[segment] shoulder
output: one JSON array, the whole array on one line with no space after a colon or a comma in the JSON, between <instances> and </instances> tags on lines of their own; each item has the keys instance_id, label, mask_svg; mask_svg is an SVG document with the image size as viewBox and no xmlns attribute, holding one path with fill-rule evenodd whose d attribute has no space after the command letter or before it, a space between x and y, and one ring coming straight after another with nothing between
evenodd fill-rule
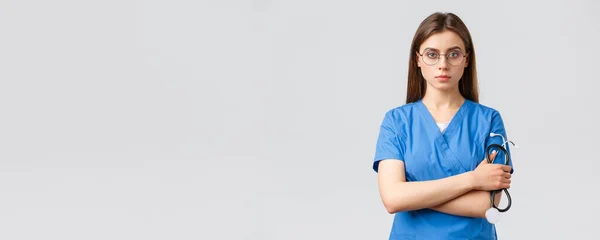
<instances>
[{"instance_id":1,"label":"shoulder","mask_svg":"<svg viewBox=\"0 0 600 240\"><path fill-rule=\"evenodd\" d=\"M400 105L387 110L383 119L382 126L398 134L402 135L403 132L405 132L405 128L410 125L413 120L413 117L416 113L417 107L417 103L409 103Z\"/></svg>"},{"instance_id":2,"label":"shoulder","mask_svg":"<svg viewBox=\"0 0 600 240\"><path fill-rule=\"evenodd\" d=\"M476 121L472 121L479 126L480 129L484 129L487 131L492 131L493 129L500 129L504 128L504 121L500 111L493 107L488 106L480 103L471 102L472 108L472 118ZM496 130L494 131L500 131Z\"/></svg>"},{"instance_id":3,"label":"shoulder","mask_svg":"<svg viewBox=\"0 0 600 240\"><path fill-rule=\"evenodd\" d=\"M385 112L385 120L387 121L391 121L397 123L404 123L410 120L410 118L414 113L417 107L417 103L415 102L411 102L413 103L408 103L389 109Z\"/></svg>"},{"instance_id":4,"label":"shoulder","mask_svg":"<svg viewBox=\"0 0 600 240\"><path fill-rule=\"evenodd\" d=\"M468 100L471 106L471 111L473 114L483 116L489 119L500 117L500 113L496 108L480 103L475 102Z\"/></svg>"}]
</instances>

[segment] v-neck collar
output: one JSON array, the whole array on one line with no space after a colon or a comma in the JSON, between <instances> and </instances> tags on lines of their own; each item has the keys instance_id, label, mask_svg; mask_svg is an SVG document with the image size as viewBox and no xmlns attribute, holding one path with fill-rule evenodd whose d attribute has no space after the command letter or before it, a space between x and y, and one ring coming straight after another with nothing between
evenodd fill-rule
<instances>
[{"instance_id":1,"label":"v-neck collar","mask_svg":"<svg viewBox=\"0 0 600 240\"><path fill-rule=\"evenodd\" d=\"M442 136L446 136L446 135L451 133L456 127L463 118L471 100L465 99L463 103L459 108L450 121L447 126L444 132L442 133L436 123L431 113L424 104L421 99L416 102L420 109L421 114L428 123L428 126L435 132Z\"/></svg>"}]
</instances>

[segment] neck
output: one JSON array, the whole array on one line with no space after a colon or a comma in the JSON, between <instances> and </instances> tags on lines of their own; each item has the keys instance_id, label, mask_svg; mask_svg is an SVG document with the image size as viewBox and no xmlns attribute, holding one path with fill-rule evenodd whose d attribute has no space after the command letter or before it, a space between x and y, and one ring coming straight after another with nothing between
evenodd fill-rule
<instances>
[{"instance_id":1,"label":"neck","mask_svg":"<svg viewBox=\"0 0 600 240\"><path fill-rule=\"evenodd\" d=\"M460 93L457 89L450 91L441 91L429 86L422 100L425 105L429 108L436 109L445 108L443 109L452 108L458 108L464 103L465 99Z\"/></svg>"}]
</instances>

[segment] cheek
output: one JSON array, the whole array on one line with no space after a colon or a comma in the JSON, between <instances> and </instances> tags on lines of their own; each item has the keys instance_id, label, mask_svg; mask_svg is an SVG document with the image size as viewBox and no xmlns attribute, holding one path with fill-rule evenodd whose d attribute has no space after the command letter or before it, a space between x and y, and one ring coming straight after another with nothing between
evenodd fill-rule
<instances>
[{"instance_id":1,"label":"cheek","mask_svg":"<svg viewBox=\"0 0 600 240\"><path fill-rule=\"evenodd\" d=\"M464 73L464 68L462 67L458 68L456 68L456 69L453 73L453 75L457 77L457 78L461 78Z\"/></svg>"},{"instance_id":2,"label":"cheek","mask_svg":"<svg viewBox=\"0 0 600 240\"><path fill-rule=\"evenodd\" d=\"M428 66L421 66L420 69L422 74L425 75L430 72L430 70Z\"/></svg>"},{"instance_id":3,"label":"cheek","mask_svg":"<svg viewBox=\"0 0 600 240\"><path fill-rule=\"evenodd\" d=\"M427 66L423 67L421 67L421 71L423 76L426 80L431 80L433 77L435 69L431 67Z\"/></svg>"}]
</instances>

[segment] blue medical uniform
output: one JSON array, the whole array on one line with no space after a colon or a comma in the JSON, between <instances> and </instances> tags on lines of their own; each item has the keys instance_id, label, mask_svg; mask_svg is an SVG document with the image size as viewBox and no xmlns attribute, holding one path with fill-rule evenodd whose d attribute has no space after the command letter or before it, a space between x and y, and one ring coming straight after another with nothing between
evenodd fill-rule
<instances>
[{"instance_id":1,"label":"blue medical uniform","mask_svg":"<svg viewBox=\"0 0 600 240\"><path fill-rule=\"evenodd\" d=\"M376 147L373 169L377 172L380 160L389 159L404 161L406 181L424 181L444 178L474 170L485 157L486 147L493 143L502 144L502 137L490 137L491 132L503 135L507 139L506 131L501 115L497 110L469 100L465 100L442 134L440 130L432 116L424 104L420 100L391 109L386 113L381 125ZM429 240L440 239L497 239L495 226L487 222L486 218L473 218L447 214L430 209L423 209L395 213L392 227L389 238L394 240L407 239L416 240L425 239ZM494 163L504 163L504 154L500 151L495 159Z\"/></svg>"}]
</instances>

